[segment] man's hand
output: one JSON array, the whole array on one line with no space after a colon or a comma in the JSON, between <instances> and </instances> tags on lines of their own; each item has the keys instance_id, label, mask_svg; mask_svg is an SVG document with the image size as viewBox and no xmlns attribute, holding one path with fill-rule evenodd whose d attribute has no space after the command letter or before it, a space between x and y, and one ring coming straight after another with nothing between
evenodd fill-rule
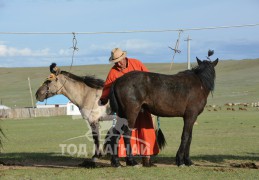
<instances>
[{"instance_id":1,"label":"man's hand","mask_svg":"<svg viewBox=\"0 0 259 180\"><path fill-rule=\"evenodd\" d=\"M106 105L108 103L108 99L102 98L100 100L100 104L102 105Z\"/></svg>"}]
</instances>

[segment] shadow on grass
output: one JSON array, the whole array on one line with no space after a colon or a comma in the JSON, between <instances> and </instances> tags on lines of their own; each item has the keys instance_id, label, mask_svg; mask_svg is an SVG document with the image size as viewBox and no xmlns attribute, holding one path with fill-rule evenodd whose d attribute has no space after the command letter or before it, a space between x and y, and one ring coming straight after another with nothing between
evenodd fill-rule
<instances>
[{"instance_id":1,"label":"shadow on grass","mask_svg":"<svg viewBox=\"0 0 259 180\"><path fill-rule=\"evenodd\" d=\"M228 160L231 161L235 161L239 160L246 161L259 161L259 153L253 153L253 156L251 153L247 153L247 156L243 156L229 155L209 155L195 156L191 158L195 161L198 160L196 161L201 161L203 160L215 163L221 163Z\"/></svg>"},{"instance_id":2,"label":"shadow on grass","mask_svg":"<svg viewBox=\"0 0 259 180\"><path fill-rule=\"evenodd\" d=\"M29 153L26 152L22 153L0 153L0 164L7 166L14 166L37 167L61 168L69 168L78 167L78 165L86 160L91 162L91 158L64 156L58 153ZM213 166L217 164L223 163L226 161L234 162L241 161L259 161L259 153L247 153L247 156L222 155L212 155L190 156L195 165L202 166L211 166L207 163L215 163ZM156 164L175 165L175 157L163 157L157 156L153 158ZM98 167L110 167L110 162L109 157L103 157L97 161ZM141 158L137 156L136 160L141 162ZM124 158L121 158L121 161L124 161Z\"/></svg>"},{"instance_id":3,"label":"shadow on grass","mask_svg":"<svg viewBox=\"0 0 259 180\"><path fill-rule=\"evenodd\" d=\"M60 167L64 166L65 167L78 167L79 164L83 162L87 158L80 158L68 156L62 156L61 154L55 153L29 153L26 152L22 153L1 153L0 160L0 164L2 164L8 166L35 166ZM88 158L90 162L90 160L92 159Z\"/></svg>"},{"instance_id":4,"label":"shadow on grass","mask_svg":"<svg viewBox=\"0 0 259 180\"><path fill-rule=\"evenodd\" d=\"M259 161L259 153L247 153L247 156L226 155L208 155L192 156L190 157L192 161L197 162L202 162L206 161L212 163L223 163L226 161ZM160 164L174 164L175 166L175 157L158 157L160 156L156 157L155 158L156 163Z\"/></svg>"}]
</instances>

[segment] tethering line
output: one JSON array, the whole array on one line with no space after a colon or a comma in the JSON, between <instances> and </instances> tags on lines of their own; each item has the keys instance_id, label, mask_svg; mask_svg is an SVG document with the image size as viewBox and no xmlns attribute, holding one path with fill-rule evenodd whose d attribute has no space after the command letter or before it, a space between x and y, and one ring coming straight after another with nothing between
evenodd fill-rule
<instances>
[{"instance_id":1,"label":"tethering line","mask_svg":"<svg viewBox=\"0 0 259 180\"><path fill-rule=\"evenodd\" d=\"M47 35L53 35L72 34L70 33L75 34L113 34L132 33L159 33L164 32L183 31L187 31L204 30L219 29L234 28L251 27L255 26L259 26L259 22L255 24L236 25L228 26L221 26L207 27L195 28L177 29L172 29L154 30L135 30L119 31L93 32L0 32L0 34L14 34L33 35L38 34Z\"/></svg>"}]
</instances>

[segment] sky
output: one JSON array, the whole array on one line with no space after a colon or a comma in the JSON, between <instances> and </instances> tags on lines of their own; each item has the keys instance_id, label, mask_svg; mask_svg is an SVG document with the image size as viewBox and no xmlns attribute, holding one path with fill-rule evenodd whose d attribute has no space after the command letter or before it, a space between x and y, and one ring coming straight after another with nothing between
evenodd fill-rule
<instances>
[{"instance_id":1,"label":"sky","mask_svg":"<svg viewBox=\"0 0 259 180\"><path fill-rule=\"evenodd\" d=\"M113 48L118 47L127 52L128 57L136 58L145 63L171 63L174 53L169 47L175 48L179 33L178 31L164 32L127 33L95 34L80 34L79 32L103 32L161 30L169 29L173 30L238 25L255 24L259 24L259 13L258 15L259 4L259 0L205 0L93 0L0 0L0 67L42 67L49 66L52 62L56 62L60 66L68 66L71 64L73 51L73 36L72 32L78 32L75 36L77 41L77 45L78 51L75 51L73 65L109 64L107 63ZM199 30L189 30L181 32L179 40L179 47L180 53L175 54L174 63L182 63L187 61L187 37L191 36L190 47L191 62L195 62L196 56L202 59L206 59L207 52L210 48L216 52L211 58L223 60L231 59L235 60L259 58L259 26L249 27L221 29ZM27 32L47 33L52 32L57 34L5 34L3 32ZM68 34L58 34L65 31Z\"/></svg>"}]
</instances>

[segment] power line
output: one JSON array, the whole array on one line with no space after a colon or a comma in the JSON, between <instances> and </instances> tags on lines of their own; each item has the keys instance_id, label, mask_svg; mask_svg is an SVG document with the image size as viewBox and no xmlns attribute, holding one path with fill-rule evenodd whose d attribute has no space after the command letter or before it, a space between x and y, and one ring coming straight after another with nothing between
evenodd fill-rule
<instances>
[{"instance_id":1,"label":"power line","mask_svg":"<svg viewBox=\"0 0 259 180\"><path fill-rule=\"evenodd\" d=\"M236 25L228 26L223 26L205 27L195 28L171 29L153 30L136 30L118 31L113 31L95 32L0 32L0 34L8 34L27 35L39 35L37 34L44 35L56 35L75 34L114 34L133 33L160 33L164 32L183 31L190 31L205 30L220 29L235 28L250 27L259 26L259 22L255 24Z\"/></svg>"}]
</instances>

